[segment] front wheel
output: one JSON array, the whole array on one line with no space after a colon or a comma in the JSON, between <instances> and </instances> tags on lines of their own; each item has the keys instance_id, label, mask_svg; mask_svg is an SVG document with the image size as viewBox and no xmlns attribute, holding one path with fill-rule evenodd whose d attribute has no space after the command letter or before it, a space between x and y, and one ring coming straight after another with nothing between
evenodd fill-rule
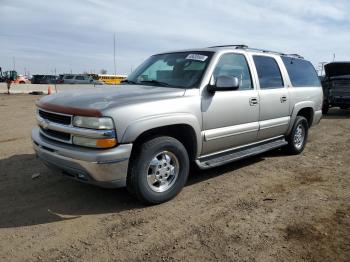
<instances>
[{"instance_id":1,"label":"front wheel","mask_svg":"<svg viewBox=\"0 0 350 262\"><path fill-rule=\"evenodd\" d=\"M309 128L308 123L305 117L301 116L297 116L297 117L293 126L291 133L287 139L288 143L286 147L288 153L296 155L301 153L304 149L307 141L308 135L308 130Z\"/></svg>"},{"instance_id":2,"label":"front wheel","mask_svg":"<svg viewBox=\"0 0 350 262\"><path fill-rule=\"evenodd\" d=\"M176 196L183 188L187 180L190 166L188 154L182 143L175 138L163 136L149 140L142 144L133 155L130 161L127 182L127 186L129 191L137 196L137 198L143 202L150 204L157 204L165 202Z\"/></svg>"}]
</instances>

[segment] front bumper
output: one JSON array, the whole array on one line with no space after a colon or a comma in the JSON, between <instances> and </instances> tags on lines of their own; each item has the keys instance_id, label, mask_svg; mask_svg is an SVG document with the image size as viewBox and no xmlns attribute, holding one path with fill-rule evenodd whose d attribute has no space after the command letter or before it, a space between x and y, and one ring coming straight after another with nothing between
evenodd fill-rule
<instances>
[{"instance_id":1,"label":"front bumper","mask_svg":"<svg viewBox=\"0 0 350 262\"><path fill-rule=\"evenodd\" d=\"M132 148L132 144L123 144L111 149L93 149L76 146L53 141L43 137L40 133L39 128L34 128L32 131L32 135L33 147L38 157L51 169L59 172L79 181L103 187L112 188L122 187L126 185L126 180L129 160Z\"/></svg>"},{"instance_id":2,"label":"front bumper","mask_svg":"<svg viewBox=\"0 0 350 262\"><path fill-rule=\"evenodd\" d=\"M350 105L350 96L333 96L330 100L330 105L336 107L336 106L343 107L343 106L345 107L349 107Z\"/></svg>"}]
</instances>

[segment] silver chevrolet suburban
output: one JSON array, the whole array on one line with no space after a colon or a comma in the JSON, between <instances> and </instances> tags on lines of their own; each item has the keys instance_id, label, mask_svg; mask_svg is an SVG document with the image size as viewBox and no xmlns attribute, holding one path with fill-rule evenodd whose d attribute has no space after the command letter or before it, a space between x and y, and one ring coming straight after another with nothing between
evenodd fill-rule
<instances>
[{"instance_id":1,"label":"silver chevrolet suburban","mask_svg":"<svg viewBox=\"0 0 350 262\"><path fill-rule=\"evenodd\" d=\"M230 45L163 53L153 55L137 68L119 87L104 87L88 90L74 90L44 97L38 101L36 115L38 126L32 130L33 145L37 155L48 167L76 180L105 187L126 187L142 201L154 204L164 202L176 196L186 183L191 163L203 169L215 167L281 147L291 154L298 154L303 151L308 137L308 128L320 122L323 98L321 84L312 64L298 55L291 55L251 48L243 45Z\"/></svg>"}]
</instances>

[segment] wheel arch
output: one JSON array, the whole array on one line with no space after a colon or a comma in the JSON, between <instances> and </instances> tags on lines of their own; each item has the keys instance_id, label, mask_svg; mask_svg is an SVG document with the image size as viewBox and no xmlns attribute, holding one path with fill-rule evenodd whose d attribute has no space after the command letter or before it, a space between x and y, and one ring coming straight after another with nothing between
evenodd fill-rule
<instances>
[{"instance_id":1,"label":"wheel arch","mask_svg":"<svg viewBox=\"0 0 350 262\"><path fill-rule=\"evenodd\" d=\"M297 116L302 116L306 118L308 122L309 127L310 127L313 125L315 112L315 103L310 101L304 101L306 102L302 102L295 105L292 112L290 124L287 133L288 136L292 130L294 124Z\"/></svg>"},{"instance_id":2,"label":"wheel arch","mask_svg":"<svg viewBox=\"0 0 350 262\"><path fill-rule=\"evenodd\" d=\"M153 137L160 136L168 136L173 137L179 140L185 147L188 152L190 159L193 160L197 158L201 151L202 146L200 126L198 122L194 116L188 115L187 116L181 115L183 116L175 115L177 116L156 117L149 119L138 121L128 126L122 137L122 143L133 143L136 151L138 145L147 140Z\"/></svg>"}]
</instances>

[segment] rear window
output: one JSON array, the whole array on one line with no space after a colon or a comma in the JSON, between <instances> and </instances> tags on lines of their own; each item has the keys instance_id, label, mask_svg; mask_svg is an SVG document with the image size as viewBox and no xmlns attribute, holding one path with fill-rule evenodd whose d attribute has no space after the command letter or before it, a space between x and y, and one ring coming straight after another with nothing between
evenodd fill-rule
<instances>
[{"instance_id":1,"label":"rear window","mask_svg":"<svg viewBox=\"0 0 350 262\"><path fill-rule=\"evenodd\" d=\"M74 76L73 75L69 75L67 76L63 77L66 79L73 79Z\"/></svg>"},{"instance_id":2,"label":"rear window","mask_svg":"<svg viewBox=\"0 0 350 262\"><path fill-rule=\"evenodd\" d=\"M283 81L279 67L275 59L271 57L265 56L254 56L253 58L257 71L259 79L260 87L262 89L268 89L283 88L284 86Z\"/></svg>"},{"instance_id":3,"label":"rear window","mask_svg":"<svg viewBox=\"0 0 350 262\"><path fill-rule=\"evenodd\" d=\"M84 76L76 76L75 79L78 80L84 80L85 79Z\"/></svg>"},{"instance_id":4,"label":"rear window","mask_svg":"<svg viewBox=\"0 0 350 262\"><path fill-rule=\"evenodd\" d=\"M308 61L300 59L289 57L282 57L282 59L289 75L291 82L294 87L303 87L316 86L320 86L320 82L317 74L312 64Z\"/></svg>"}]
</instances>

